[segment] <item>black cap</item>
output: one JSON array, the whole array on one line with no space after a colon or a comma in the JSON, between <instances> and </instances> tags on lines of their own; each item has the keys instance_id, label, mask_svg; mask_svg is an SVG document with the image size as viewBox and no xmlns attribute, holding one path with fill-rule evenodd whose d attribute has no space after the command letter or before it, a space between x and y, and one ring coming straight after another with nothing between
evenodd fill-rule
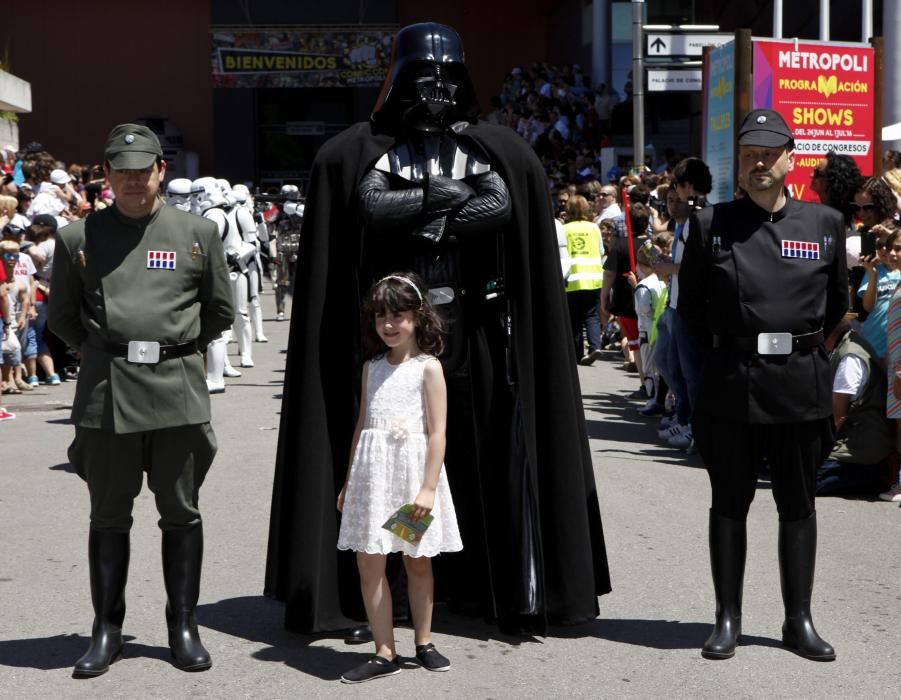
<instances>
[{"instance_id":1,"label":"black cap","mask_svg":"<svg viewBox=\"0 0 901 700\"><path fill-rule=\"evenodd\" d=\"M51 228L52 230L56 231L58 227L58 223L55 217L49 214L39 214L34 217L31 222L32 226L37 225Z\"/></svg>"},{"instance_id":2,"label":"black cap","mask_svg":"<svg viewBox=\"0 0 901 700\"><path fill-rule=\"evenodd\" d=\"M743 146L782 147L793 143L793 134L781 115L775 111L767 109L758 109L749 112L741 124L738 131L738 145Z\"/></svg>"}]
</instances>

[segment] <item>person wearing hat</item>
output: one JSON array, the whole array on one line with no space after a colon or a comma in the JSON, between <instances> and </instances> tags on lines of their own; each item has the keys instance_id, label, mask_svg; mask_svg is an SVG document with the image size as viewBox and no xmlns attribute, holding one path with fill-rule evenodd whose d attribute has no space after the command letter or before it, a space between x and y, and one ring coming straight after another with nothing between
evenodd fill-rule
<instances>
[{"instance_id":1,"label":"person wearing hat","mask_svg":"<svg viewBox=\"0 0 901 700\"><path fill-rule=\"evenodd\" d=\"M789 199L784 183L795 162L793 134L779 112L755 109L746 116L738 130L738 178L747 196L702 210L691 216L691 231L679 275L680 291L678 310L705 351L698 405L693 417L693 435L711 481L712 501L709 517L709 545L716 603L716 626L702 648L702 656L712 659L732 658L741 630L742 585L746 550L746 517L755 493L759 465L768 462L779 519L778 553L785 618L782 630L783 645L808 659L834 661L836 650L815 631L810 610L814 575L817 531L814 501L817 469L831 452L834 434L830 365L823 341L843 318L848 306L845 231L841 214L828 206Z\"/></svg>"},{"instance_id":2,"label":"person wearing hat","mask_svg":"<svg viewBox=\"0 0 901 700\"><path fill-rule=\"evenodd\" d=\"M235 313L224 254L215 224L164 205L159 195L166 168L158 138L144 126L124 123L111 130L105 146L105 172L116 198L114 205L60 230L53 274L49 318L50 329L82 354L72 414L76 434L67 454L77 472L87 483L90 496L89 573L95 615L89 649L75 664L74 677L102 675L121 652L132 507L145 471L159 511L169 644L175 666L185 670L205 670L212 662L200 640L194 613L199 591L204 536L197 496L216 451L201 352L210 341L231 325Z\"/></svg>"}]
</instances>

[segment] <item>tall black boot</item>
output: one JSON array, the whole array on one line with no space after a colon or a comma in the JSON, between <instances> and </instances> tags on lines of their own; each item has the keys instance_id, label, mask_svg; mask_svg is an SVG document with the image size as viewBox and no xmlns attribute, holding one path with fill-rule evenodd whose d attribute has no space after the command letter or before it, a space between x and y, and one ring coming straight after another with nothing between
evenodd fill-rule
<instances>
[{"instance_id":1,"label":"tall black boot","mask_svg":"<svg viewBox=\"0 0 901 700\"><path fill-rule=\"evenodd\" d=\"M815 513L802 521L780 522L778 543L782 593L785 609L785 621L783 627L783 644L805 658L822 661L832 661L837 657L834 648L819 636L813 625L810 608L815 566L817 532Z\"/></svg>"},{"instance_id":2,"label":"tall black boot","mask_svg":"<svg viewBox=\"0 0 901 700\"><path fill-rule=\"evenodd\" d=\"M124 593L126 585L130 550L129 533L101 532L91 529L89 535L89 568L92 603L95 615L89 649L75 664L72 677L83 678L98 676L106 672L111 664L122 654L122 626L125 614L125 602Z\"/></svg>"},{"instance_id":3,"label":"tall black boot","mask_svg":"<svg viewBox=\"0 0 901 700\"><path fill-rule=\"evenodd\" d=\"M202 523L185 528L162 532L162 555L164 579L167 596L166 616L170 650L176 666L184 671L200 671L209 669L212 664L211 657L200 641L195 615L195 609L198 601L203 551L203 536Z\"/></svg>"},{"instance_id":4,"label":"tall black boot","mask_svg":"<svg viewBox=\"0 0 901 700\"><path fill-rule=\"evenodd\" d=\"M702 647L703 658L718 660L732 658L741 632L741 618L743 579L746 557L747 542L746 535L746 522L727 518L716 514L711 510L709 516L709 544L712 574L716 600L716 616L714 629Z\"/></svg>"}]
</instances>

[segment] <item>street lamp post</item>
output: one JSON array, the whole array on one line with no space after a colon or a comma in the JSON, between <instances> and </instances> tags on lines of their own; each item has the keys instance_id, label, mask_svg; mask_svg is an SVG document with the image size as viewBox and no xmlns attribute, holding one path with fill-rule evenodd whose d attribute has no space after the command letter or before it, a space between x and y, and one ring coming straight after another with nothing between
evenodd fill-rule
<instances>
[{"instance_id":1,"label":"street lamp post","mask_svg":"<svg viewBox=\"0 0 901 700\"><path fill-rule=\"evenodd\" d=\"M644 103L643 29L645 4L644 0L632 0L632 25L633 59L632 84L633 88L633 159L636 166L644 165L644 138L645 134Z\"/></svg>"}]
</instances>

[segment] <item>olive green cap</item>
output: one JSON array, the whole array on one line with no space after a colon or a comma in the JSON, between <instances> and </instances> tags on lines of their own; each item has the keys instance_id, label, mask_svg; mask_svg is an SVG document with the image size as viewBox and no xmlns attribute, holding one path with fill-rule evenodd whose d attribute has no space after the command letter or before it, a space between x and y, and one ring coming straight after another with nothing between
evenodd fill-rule
<instances>
[{"instance_id":1,"label":"olive green cap","mask_svg":"<svg viewBox=\"0 0 901 700\"><path fill-rule=\"evenodd\" d=\"M160 143L156 135L146 126L135 124L121 124L114 127L108 135L103 156L113 170L140 170L150 167L158 158L162 158L163 154Z\"/></svg>"}]
</instances>

